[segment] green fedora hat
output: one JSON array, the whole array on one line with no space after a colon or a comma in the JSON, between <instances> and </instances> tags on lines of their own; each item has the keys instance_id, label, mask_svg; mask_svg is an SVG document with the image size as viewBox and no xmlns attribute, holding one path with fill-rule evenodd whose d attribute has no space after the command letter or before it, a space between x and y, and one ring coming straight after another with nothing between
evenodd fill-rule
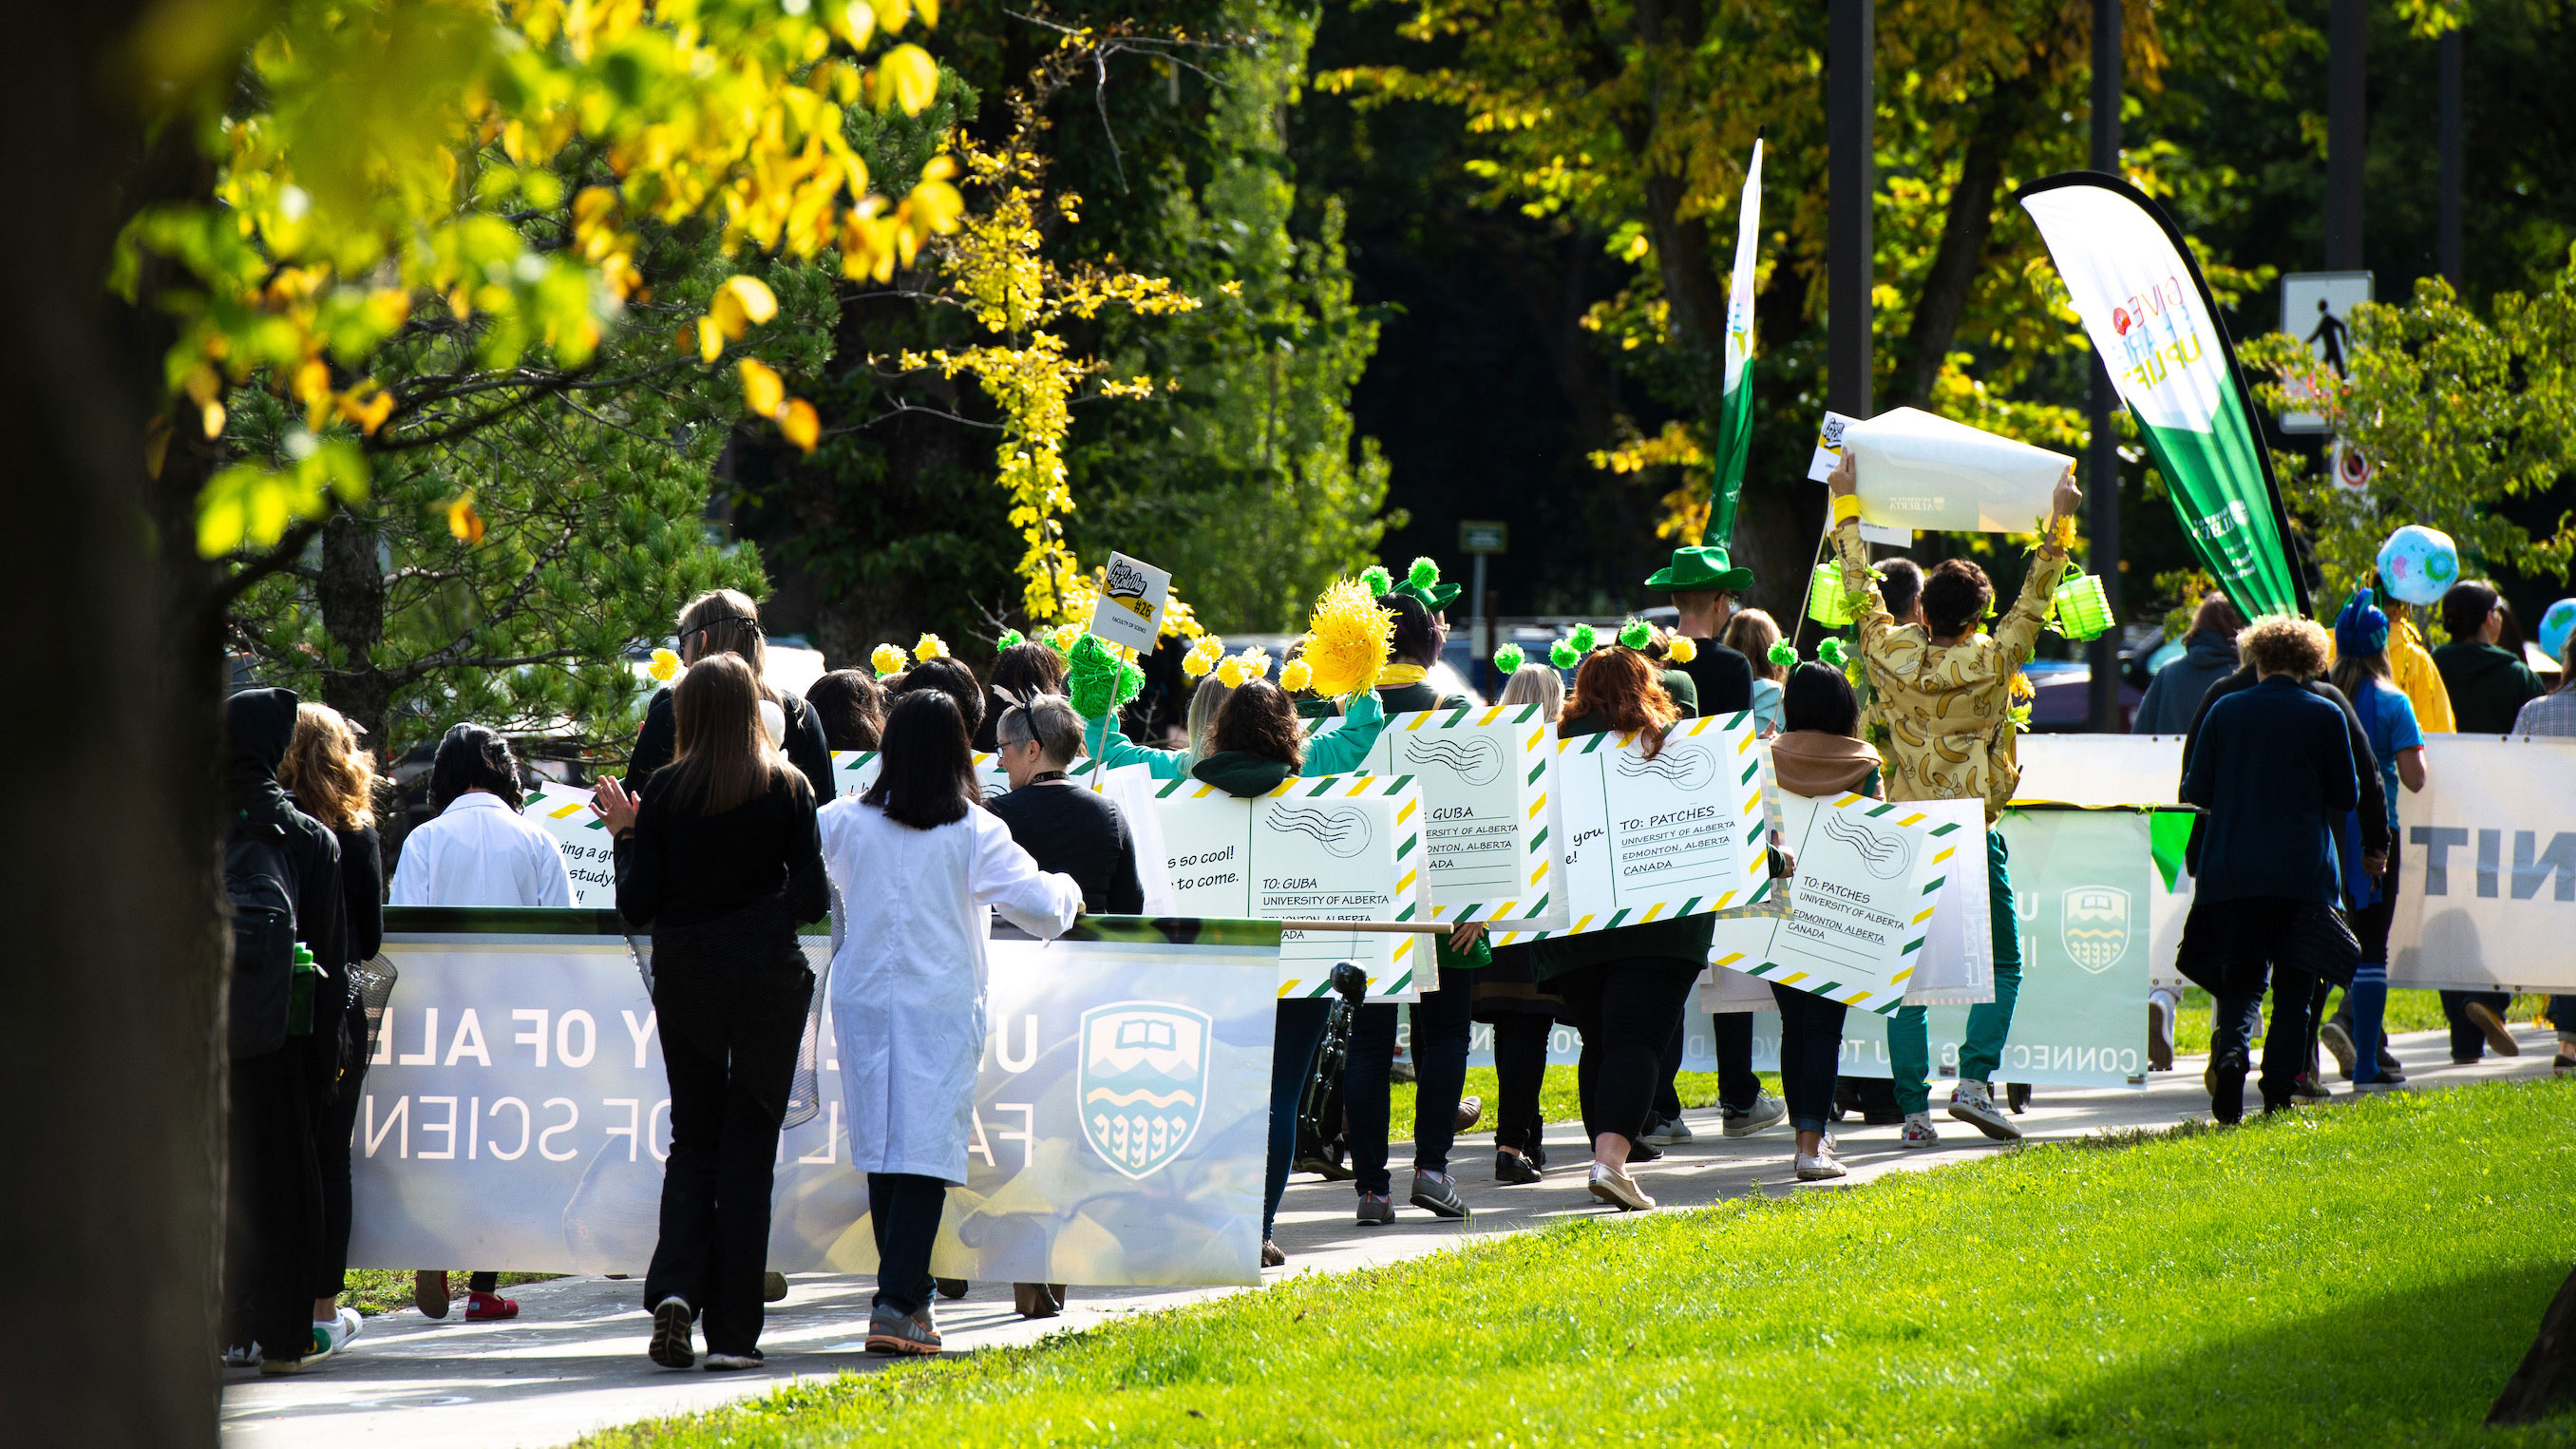
<instances>
[{"instance_id":1,"label":"green fedora hat","mask_svg":"<svg viewBox=\"0 0 2576 1449\"><path fill-rule=\"evenodd\" d=\"M1742 592L1754 583L1753 570L1732 566L1727 549L1722 545L1686 546L1675 550L1668 566L1658 571L1645 582L1645 587L1676 592Z\"/></svg>"}]
</instances>

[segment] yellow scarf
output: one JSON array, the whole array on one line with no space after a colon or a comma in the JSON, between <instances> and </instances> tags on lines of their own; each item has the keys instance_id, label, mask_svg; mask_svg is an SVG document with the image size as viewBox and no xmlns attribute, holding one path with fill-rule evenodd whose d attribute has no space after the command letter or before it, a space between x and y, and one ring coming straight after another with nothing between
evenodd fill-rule
<instances>
[{"instance_id":1,"label":"yellow scarf","mask_svg":"<svg viewBox=\"0 0 2576 1449\"><path fill-rule=\"evenodd\" d=\"M1382 667L1377 683L1379 687L1400 687L1422 683L1428 674L1425 666L1407 663L1391 663Z\"/></svg>"}]
</instances>

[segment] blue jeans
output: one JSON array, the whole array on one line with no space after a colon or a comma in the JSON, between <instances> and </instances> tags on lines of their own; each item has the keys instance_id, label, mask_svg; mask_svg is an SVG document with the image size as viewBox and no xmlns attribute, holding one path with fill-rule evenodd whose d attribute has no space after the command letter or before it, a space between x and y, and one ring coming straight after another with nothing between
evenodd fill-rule
<instances>
[{"instance_id":1,"label":"blue jeans","mask_svg":"<svg viewBox=\"0 0 2576 1449\"><path fill-rule=\"evenodd\" d=\"M1323 1036L1332 1003L1331 998L1282 999L1277 1005L1271 1085L1263 1228L1265 1242L1271 1236L1294 1156L1299 1103L1318 1047Z\"/></svg>"},{"instance_id":2,"label":"blue jeans","mask_svg":"<svg viewBox=\"0 0 2576 1449\"><path fill-rule=\"evenodd\" d=\"M1417 1076L1414 1170L1446 1173L1465 1076L1475 971L1439 967L1439 987L1412 1004L1410 1045ZM1390 1196L1391 1178L1388 1168L1391 1063L1396 1043L1399 1007L1390 1003L1361 1006L1344 1068L1344 1098L1356 1191L1377 1196Z\"/></svg>"}]
</instances>

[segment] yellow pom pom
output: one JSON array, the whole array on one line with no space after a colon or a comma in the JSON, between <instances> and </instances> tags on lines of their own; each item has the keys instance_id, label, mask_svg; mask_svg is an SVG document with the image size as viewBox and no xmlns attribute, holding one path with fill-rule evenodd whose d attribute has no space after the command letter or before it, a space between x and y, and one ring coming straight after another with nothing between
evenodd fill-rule
<instances>
[{"instance_id":1,"label":"yellow pom pom","mask_svg":"<svg viewBox=\"0 0 2576 1449\"><path fill-rule=\"evenodd\" d=\"M880 644L870 653L871 664L878 676L883 677L903 672L907 657L902 650L891 644Z\"/></svg>"},{"instance_id":2,"label":"yellow pom pom","mask_svg":"<svg viewBox=\"0 0 2576 1449\"><path fill-rule=\"evenodd\" d=\"M1185 676L1193 680L1203 678L1210 673L1213 666L1212 659L1194 650L1183 657L1182 668Z\"/></svg>"},{"instance_id":3,"label":"yellow pom pom","mask_svg":"<svg viewBox=\"0 0 2576 1449\"><path fill-rule=\"evenodd\" d=\"M654 680L667 682L674 678L680 666L679 655L666 648L657 648L651 651L648 673Z\"/></svg>"},{"instance_id":4,"label":"yellow pom pom","mask_svg":"<svg viewBox=\"0 0 2576 1449\"><path fill-rule=\"evenodd\" d=\"M1292 693L1301 692L1309 688L1311 683L1311 667L1301 658L1289 662L1283 667L1280 682L1282 688Z\"/></svg>"},{"instance_id":5,"label":"yellow pom pom","mask_svg":"<svg viewBox=\"0 0 2576 1449\"><path fill-rule=\"evenodd\" d=\"M1247 648L1240 656L1252 678L1267 678L1272 661L1271 657L1263 650L1256 646Z\"/></svg>"},{"instance_id":6,"label":"yellow pom pom","mask_svg":"<svg viewBox=\"0 0 2576 1449\"><path fill-rule=\"evenodd\" d=\"M925 662L934 658L948 657L949 651L943 639L934 634L925 633L920 636L912 652L915 660Z\"/></svg>"},{"instance_id":7,"label":"yellow pom pom","mask_svg":"<svg viewBox=\"0 0 2576 1449\"><path fill-rule=\"evenodd\" d=\"M1229 688L1239 688L1252 677L1240 656L1227 658L1216 672L1218 680Z\"/></svg>"},{"instance_id":8,"label":"yellow pom pom","mask_svg":"<svg viewBox=\"0 0 2576 1449\"><path fill-rule=\"evenodd\" d=\"M1688 664L1696 657L1696 643L1688 636L1676 633L1669 636L1666 641L1668 658L1673 664Z\"/></svg>"},{"instance_id":9,"label":"yellow pom pom","mask_svg":"<svg viewBox=\"0 0 2576 1449\"><path fill-rule=\"evenodd\" d=\"M1383 668L1396 617L1393 611L1380 605L1362 581L1345 578L1329 585L1314 603L1304 660L1310 666L1312 687L1321 694L1338 699L1373 687Z\"/></svg>"}]
</instances>

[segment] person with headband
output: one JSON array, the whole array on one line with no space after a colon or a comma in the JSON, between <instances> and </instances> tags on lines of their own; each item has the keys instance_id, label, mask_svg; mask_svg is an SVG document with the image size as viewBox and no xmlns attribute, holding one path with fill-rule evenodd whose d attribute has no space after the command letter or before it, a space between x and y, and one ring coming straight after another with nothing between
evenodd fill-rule
<instances>
[{"instance_id":1,"label":"person with headband","mask_svg":"<svg viewBox=\"0 0 2576 1449\"><path fill-rule=\"evenodd\" d=\"M1886 795L1892 801L1978 798L1986 816L1995 999L1972 1007L1948 1113L1998 1140L2016 1140L2022 1134L1993 1099L1991 1081L2010 1029L2020 982L2021 958L2006 846L1996 824L2018 781L2013 708L2022 666L2031 657L2063 566L2082 499L2070 464L2061 478L2019 596L1990 636L1980 628L1994 593L1983 569L1964 559L1945 560L1927 575L1920 596L1923 625L1902 624L1889 612L1860 533L1856 457L1847 449L1827 480L1833 498L1830 533L1847 595L1857 601L1857 631L1876 716L1888 733Z\"/></svg>"},{"instance_id":2,"label":"person with headband","mask_svg":"<svg viewBox=\"0 0 2576 1449\"><path fill-rule=\"evenodd\" d=\"M703 593L681 610L676 628L681 663L688 666L717 653L734 653L749 665L763 700L783 715L784 735L778 742L792 764L805 774L816 800L831 800L835 787L828 745L821 718L805 700L768 682L765 639L755 602L739 590L723 589ZM652 696L622 784L628 792L639 791L652 775L675 758L676 732L671 689L666 686Z\"/></svg>"},{"instance_id":3,"label":"person with headband","mask_svg":"<svg viewBox=\"0 0 2576 1449\"><path fill-rule=\"evenodd\" d=\"M2407 1080L2384 1045L2388 938L2400 876L2399 786L2420 794L2427 780L2422 737L2409 697L2394 684L2386 651L2391 623L2367 588L2355 591L2338 616L2333 633L2337 656L2330 678L2358 714L2381 780L2390 841L2383 868L2355 892L2352 925L2361 947L2360 962L2335 1016L2320 1027L2320 1040L2358 1092L2386 1091ZM2321 981L2313 1007L2321 1008L2326 987Z\"/></svg>"}]
</instances>

